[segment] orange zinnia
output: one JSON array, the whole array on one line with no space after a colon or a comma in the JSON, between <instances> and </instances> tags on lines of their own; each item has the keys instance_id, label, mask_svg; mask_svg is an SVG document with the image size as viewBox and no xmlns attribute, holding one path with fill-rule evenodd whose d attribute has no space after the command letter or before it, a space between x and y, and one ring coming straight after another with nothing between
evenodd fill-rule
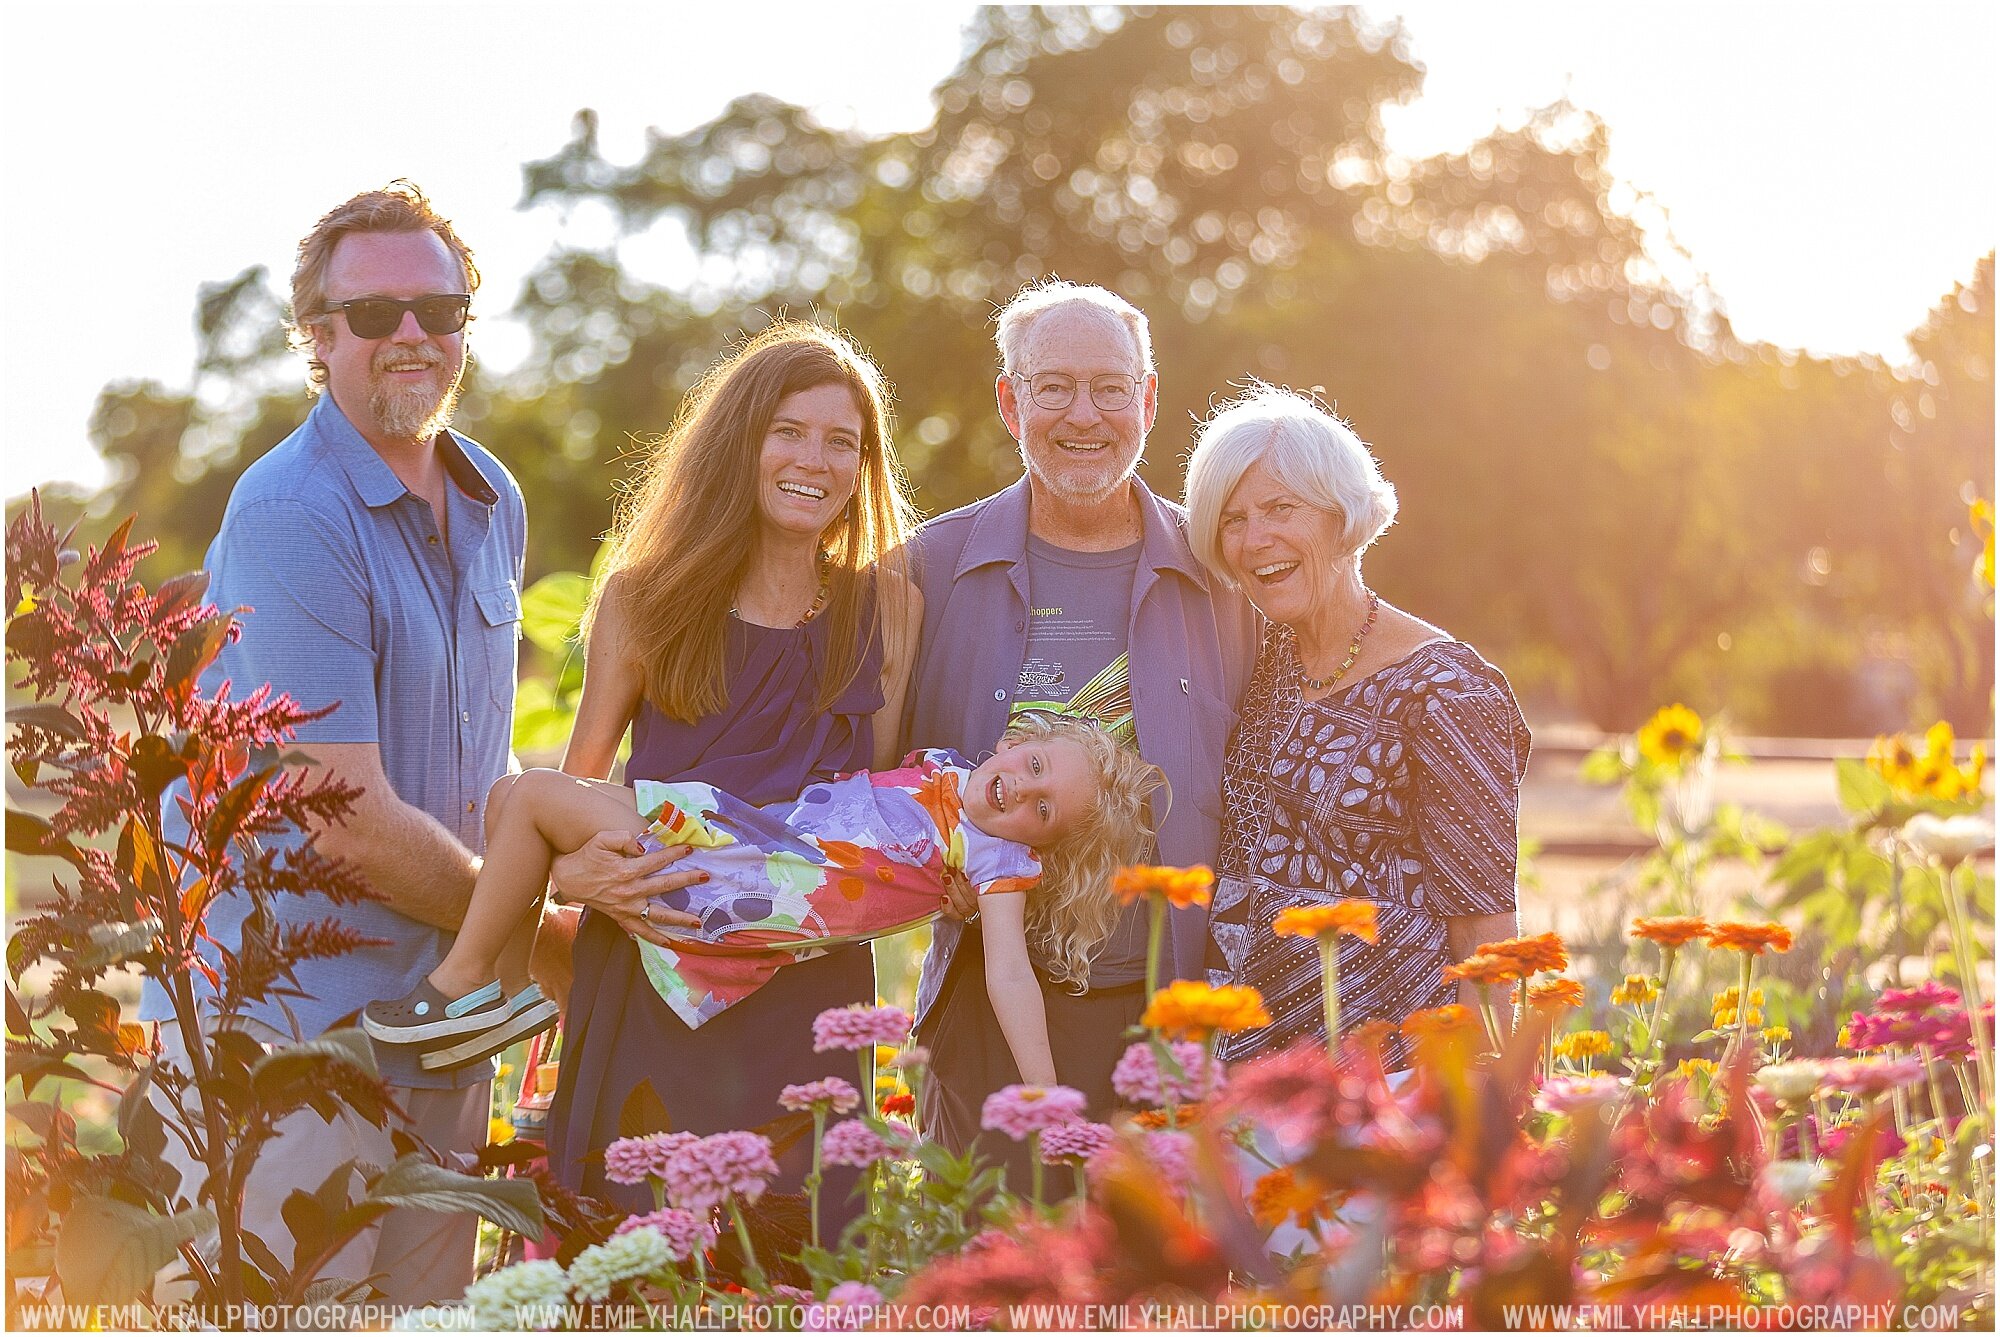
<instances>
[{"instance_id":1,"label":"orange zinnia","mask_svg":"<svg viewBox=\"0 0 2000 1337\"><path fill-rule=\"evenodd\" d=\"M1461 1004L1450 1004L1444 1006L1412 1012L1404 1020L1401 1028L1407 1036L1440 1036L1479 1029L1481 1024L1469 1008Z\"/></svg>"},{"instance_id":2,"label":"orange zinnia","mask_svg":"<svg viewBox=\"0 0 2000 1337\"><path fill-rule=\"evenodd\" d=\"M1520 977L1524 978L1540 971L1561 971L1570 965L1566 947L1558 934L1549 932L1543 934L1513 938L1479 945L1475 950L1479 954L1493 955L1513 960L1519 964Z\"/></svg>"},{"instance_id":3,"label":"orange zinnia","mask_svg":"<svg viewBox=\"0 0 2000 1337\"><path fill-rule=\"evenodd\" d=\"M1114 876L1113 891L1121 903L1130 904L1148 896L1159 896L1175 907L1208 905L1214 878L1211 869L1201 865L1186 867L1137 865L1120 868Z\"/></svg>"},{"instance_id":4,"label":"orange zinnia","mask_svg":"<svg viewBox=\"0 0 2000 1337\"><path fill-rule=\"evenodd\" d=\"M1248 1204L1254 1220L1267 1229L1274 1228L1288 1219L1295 1219L1302 1228L1310 1229L1314 1218L1319 1215L1326 1198L1326 1190L1309 1177L1302 1177L1291 1166L1283 1166L1260 1177L1253 1186Z\"/></svg>"},{"instance_id":5,"label":"orange zinnia","mask_svg":"<svg viewBox=\"0 0 2000 1337\"><path fill-rule=\"evenodd\" d=\"M1531 986L1528 991L1528 1001L1531 1006L1554 1008L1565 1007L1581 1007L1585 1000L1585 990L1580 982L1572 979L1560 978Z\"/></svg>"},{"instance_id":6,"label":"orange zinnia","mask_svg":"<svg viewBox=\"0 0 2000 1337\"><path fill-rule=\"evenodd\" d=\"M1199 981L1175 981L1154 994L1141 1020L1143 1025L1160 1030L1171 1037L1201 1040L1213 1032L1234 1033L1271 1024L1271 1020L1258 990L1245 986L1212 987Z\"/></svg>"},{"instance_id":7,"label":"orange zinnia","mask_svg":"<svg viewBox=\"0 0 2000 1337\"><path fill-rule=\"evenodd\" d=\"M1376 905L1372 901L1341 899L1324 905L1293 907L1280 911L1271 923L1274 935L1319 938L1345 933L1372 943L1377 939Z\"/></svg>"},{"instance_id":8,"label":"orange zinnia","mask_svg":"<svg viewBox=\"0 0 2000 1337\"><path fill-rule=\"evenodd\" d=\"M1707 936L1710 945L1715 948L1738 951L1750 956L1761 955L1766 949L1778 952L1789 951L1793 944L1793 934L1789 928L1775 921L1756 923L1737 921L1725 921L1711 927Z\"/></svg>"},{"instance_id":9,"label":"orange zinnia","mask_svg":"<svg viewBox=\"0 0 2000 1337\"><path fill-rule=\"evenodd\" d=\"M1634 921L1630 936L1651 941L1664 948L1678 948L1690 942L1707 937L1711 927L1705 919L1697 916L1666 916L1662 917L1642 917Z\"/></svg>"},{"instance_id":10,"label":"orange zinnia","mask_svg":"<svg viewBox=\"0 0 2000 1337\"><path fill-rule=\"evenodd\" d=\"M1483 951L1444 968L1444 976L1448 979L1468 981L1477 985L1485 985L1509 983L1524 978L1521 963L1513 958Z\"/></svg>"}]
</instances>

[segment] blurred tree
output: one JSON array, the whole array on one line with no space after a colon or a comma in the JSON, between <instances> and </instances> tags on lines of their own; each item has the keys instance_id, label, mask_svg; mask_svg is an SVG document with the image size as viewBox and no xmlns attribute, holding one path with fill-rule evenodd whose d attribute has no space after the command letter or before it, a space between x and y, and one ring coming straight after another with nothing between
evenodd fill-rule
<instances>
[{"instance_id":1,"label":"blurred tree","mask_svg":"<svg viewBox=\"0 0 2000 1337\"><path fill-rule=\"evenodd\" d=\"M1677 694L1706 711L1731 706L1746 730L1875 731L1944 712L1967 734L1991 727L1992 647L1952 534L1965 532L1964 488L1992 469L1993 275L1990 255L1915 335L1913 365L1807 357L1739 340L1659 206L1611 177L1607 126L1563 103L1446 156L1411 162L1385 148L1380 112L1422 86L1401 29L1349 10L982 8L922 130L876 137L822 125L806 110L754 93L682 135L652 134L633 164L604 158L594 112L579 112L566 145L524 168L523 208L609 209L622 236L603 250L556 250L525 280L512 311L530 333L527 360L504 378L473 375L460 420L513 468L530 497L529 577L588 567L634 453L667 428L688 386L732 340L786 311L840 322L875 354L898 393L898 448L927 513L966 503L1019 475L1019 460L993 409L992 312L1024 283L1047 273L1113 287L1150 312L1162 378L1161 415L1142 472L1155 489L1177 496L1192 424L1250 375L1320 391L1374 445L1403 500L1402 521L1369 561L1383 592L1477 643L1535 697L1622 731ZM100 514L146 509L178 562L208 542L235 474L304 416L299 366L283 354L281 304L254 269L202 290L192 392L121 383L106 390L92 432L116 472ZM690 278L661 289L629 271L624 248L640 239L687 248Z\"/></svg>"}]
</instances>

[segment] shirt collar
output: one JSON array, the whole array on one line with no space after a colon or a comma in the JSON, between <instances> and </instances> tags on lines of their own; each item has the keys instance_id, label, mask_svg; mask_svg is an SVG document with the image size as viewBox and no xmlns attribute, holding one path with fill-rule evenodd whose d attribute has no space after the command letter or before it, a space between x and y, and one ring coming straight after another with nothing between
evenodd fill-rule
<instances>
[{"instance_id":1,"label":"shirt collar","mask_svg":"<svg viewBox=\"0 0 2000 1337\"><path fill-rule=\"evenodd\" d=\"M334 402L332 395L322 392L308 420L342 466L365 505L375 508L392 504L408 492L407 487ZM464 440L448 429L440 432L435 441L448 476L459 490L475 501L489 507L498 503L499 492L466 450Z\"/></svg>"},{"instance_id":2,"label":"shirt collar","mask_svg":"<svg viewBox=\"0 0 2000 1337\"><path fill-rule=\"evenodd\" d=\"M960 555L955 576L987 564L1013 564L1025 561L1029 530L1030 486L1026 475L993 496L979 512ZM1177 573L1204 590L1209 588L1209 572L1194 558L1184 532L1184 523L1176 510L1153 493L1135 474L1132 481L1138 490L1142 521L1141 565L1157 571Z\"/></svg>"}]
</instances>

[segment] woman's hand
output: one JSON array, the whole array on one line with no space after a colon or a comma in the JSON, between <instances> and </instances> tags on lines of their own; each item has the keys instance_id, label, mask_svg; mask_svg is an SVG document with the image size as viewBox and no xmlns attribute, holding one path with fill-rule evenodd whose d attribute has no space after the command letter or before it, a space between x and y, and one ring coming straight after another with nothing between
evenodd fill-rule
<instances>
[{"instance_id":1,"label":"woman's hand","mask_svg":"<svg viewBox=\"0 0 2000 1337\"><path fill-rule=\"evenodd\" d=\"M652 897L706 880L706 874L696 871L659 874L689 853L689 846L676 845L652 852L644 851L636 835L621 831L600 832L582 848L557 858L551 866L551 883L558 896L609 916L627 934L667 948L674 942L667 928L698 929L700 921L693 915L653 905Z\"/></svg>"}]
</instances>

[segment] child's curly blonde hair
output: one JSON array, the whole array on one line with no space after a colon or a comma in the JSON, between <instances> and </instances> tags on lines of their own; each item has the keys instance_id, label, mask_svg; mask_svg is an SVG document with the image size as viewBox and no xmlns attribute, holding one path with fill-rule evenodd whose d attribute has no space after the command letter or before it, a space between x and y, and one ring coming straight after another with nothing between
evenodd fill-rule
<instances>
[{"instance_id":1,"label":"child's curly blonde hair","mask_svg":"<svg viewBox=\"0 0 2000 1337\"><path fill-rule=\"evenodd\" d=\"M1097 802L1059 841L1041 850L1042 878L1026 905L1027 939L1053 979L1080 994L1088 986L1090 959L1109 936L1120 910L1112 890L1113 877L1121 866L1146 862L1155 832L1152 795L1166 790L1165 774L1118 741L1094 720L1043 710L1028 710L1012 718L1002 742L1020 743L1068 739L1082 746L1097 779Z\"/></svg>"}]
</instances>

